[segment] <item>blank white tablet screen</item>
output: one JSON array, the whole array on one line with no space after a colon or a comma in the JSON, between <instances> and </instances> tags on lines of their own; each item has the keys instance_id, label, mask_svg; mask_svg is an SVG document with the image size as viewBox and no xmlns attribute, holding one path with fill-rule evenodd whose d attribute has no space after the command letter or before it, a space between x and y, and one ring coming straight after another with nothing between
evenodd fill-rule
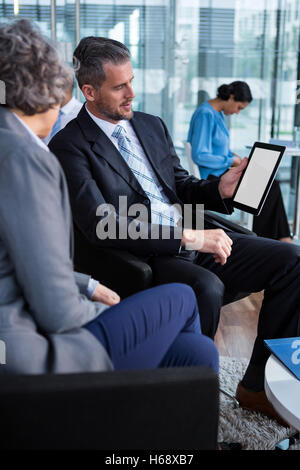
<instances>
[{"instance_id":1,"label":"blank white tablet screen","mask_svg":"<svg viewBox=\"0 0 300 470\"><path fill-rule=\"evenodd\" d=\"M272 150L256 147L247 166L243 179L234 198L234 201L257 209L277 161L280 154L279 151Z\"/></svg>"}]
</instances>

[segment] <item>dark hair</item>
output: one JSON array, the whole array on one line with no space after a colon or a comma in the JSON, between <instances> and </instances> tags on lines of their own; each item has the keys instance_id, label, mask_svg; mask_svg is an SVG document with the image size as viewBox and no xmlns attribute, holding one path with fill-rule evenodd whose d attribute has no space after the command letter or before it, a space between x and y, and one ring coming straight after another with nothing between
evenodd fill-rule
<instances>
[{"instance_id":1,"label":"dark hair","mask_svg":"<svg viewBox=\"0 0 300 470\"><path fill-rule=\"evenodd\" d=\"M103 37L95 37L91 36L82 39L74 51L73 63L77 80L80 88L85 84L90 84L96 88L100 87L106 78L105 72L103 68L103 64L110 62L116 65L124 63L130 60L130 53L127 47L123 44L117 41Z\"/></svg>"},{"instance_id":2,"label":"dark hair","mask_svg":"<svg viewBox=\"0 0 300 470\"><path fill-rule=\"evenodd\" d=\"M242 81L236 81L229 84L223 84L218 88L217 93L217 97L223 100L227 101L230 97L230 95L233 95L235 101L244 102L251 102L253 98L249 87L247 83Z\"/></svg>"},{"instance_id":3,"label":"dark hair","mask_svg":"<svg viewBox=\"0 0 300 470\"><path fill-rule=\"evenodd\" d=\"M46 111L55 105L62 103L66 89L66 82L69 72L59 56L58 52L48 39L45 39L35 25L26 19L22 19L9 23L0 24L0 79L5 85L5 106L23 111L25 115L32 115Z\"/></svg>"}]
</instances>

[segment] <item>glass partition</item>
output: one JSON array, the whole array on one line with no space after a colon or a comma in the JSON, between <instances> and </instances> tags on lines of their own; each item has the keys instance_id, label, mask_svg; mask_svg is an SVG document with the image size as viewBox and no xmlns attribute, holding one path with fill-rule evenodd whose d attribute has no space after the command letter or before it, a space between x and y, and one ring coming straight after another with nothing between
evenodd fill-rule
<instances>
[{"instance_id":1,"label":"glass partition","mask_svg":"<svg viewBox=\"0 0 300 470\"><path fill-rule=\"evenodd\" d=\"M37 22L44 33L55 40L66 61L71 63L73 50L80 38L89 35L101 35L122 41L130 48L135 76L134 87L136 94L134 105L135 109L161 116L167 124L183 164L187 168L183 143L186 139L191 115L199 104L209 97L214 97L218 86L236 80L246 81L250 86L254 98L252 103L238 115L227 119L230 134L232 150L243 156L248 154L249 148L255 140L267 141L271 138L292 141L294 134L294 122L300 128L300 102L296 107L297 86L300 82L299 57L300 0L46 0L2 0L0 7L0 21L21 16L30 18ZM295 214L296 185L298 161L291 155L283 159L278 174L284 196L284 202L292 225Z\"/></svg>"},{"instance_id":2,"label":"glass partition","mask_svg":"<svg viewBox=\"0 0 300 470\"><path fill-rule=\"evenodd\" d=\"M38 24L40 28L46 35L51 36L51 0L39 0L35 1L29 0L3 0L0 4L0 21L10 20L18 17L22 17L30 19L34 21Z\"/></svg>"}]
</instances>

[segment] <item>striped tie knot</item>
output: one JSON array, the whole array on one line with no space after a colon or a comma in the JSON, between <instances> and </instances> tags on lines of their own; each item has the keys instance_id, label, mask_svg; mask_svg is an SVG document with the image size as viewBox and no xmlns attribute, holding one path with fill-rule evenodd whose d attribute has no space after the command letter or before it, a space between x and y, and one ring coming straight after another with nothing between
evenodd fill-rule
<instances>
[{"instance_id":1,"label":"striped tie knot","mask_svg":"<svg viewBox=\"0 0 300 470\"><path fill-rule=\"evenodd\" d=\"M115 128L112 134L112 138L113 137L119 140L120 137L126 138L126 131L122 126L118 124ZM128 137L127 139L129 140Z\"/></svg>"}]
</instances>

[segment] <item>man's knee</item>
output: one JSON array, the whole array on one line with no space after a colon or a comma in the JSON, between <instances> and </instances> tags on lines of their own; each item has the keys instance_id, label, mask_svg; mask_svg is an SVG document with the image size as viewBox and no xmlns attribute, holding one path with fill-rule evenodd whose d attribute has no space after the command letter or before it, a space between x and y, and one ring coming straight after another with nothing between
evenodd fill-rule
<instances>
[{"instance_id":1,"label":"man's knee","mask_svg":"<svg viewBox=\"0 0 300 470\"><path fill-rule=\"evenodd\" d=\"M284 252L286 259L291 260L296 260L300 261L300 246L292 243L286 243L282 242L280 243L284 246L281 247Z\"/></svg>"},{"instance_id":2,"label":"man's knee","mask_svg":"<svg viewBox=\"0 0 300 470\"><path fill-rule=\"evenodd\" d=\"M277 254L274 258L274 261L277 261L282 271L282 273L284 269L288 270L291 269L296 268L300 269L300 247L294 244L282 242L277 242L281 245L278 248Z\"/></svg>"},{"instance_id":3,"label":"man's knee","mask_svg":"<svg viewBox=\"0 0 300 470\"><path fill-rule=\"evenodd\" d=\"M206 275L204 280L200 278L195 281L193 288L198 300L200 298L209 302L214 302L222 304L223 299L224 295L225 287L222 281L213 273L209 272L207 276Z\"/></svg>"}]
</instances>

